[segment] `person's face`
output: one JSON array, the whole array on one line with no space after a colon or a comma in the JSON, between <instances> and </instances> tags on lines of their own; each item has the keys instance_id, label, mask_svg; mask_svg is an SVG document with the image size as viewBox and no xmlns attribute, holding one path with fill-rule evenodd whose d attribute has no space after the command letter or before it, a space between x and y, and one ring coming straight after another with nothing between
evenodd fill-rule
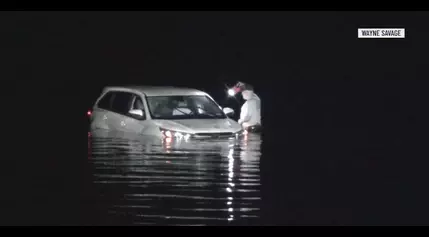
<instances>
[{"instance_id":1,"label":"person's face","mask_svg":"<svg viewBox=\"0 0 429 237\"><path fill-rule=\"evenodd\" d=\"M252 91L248 90L244 90L242 93L243 99L248 100L250 99L252 95Z\"/></svg>"}]
</instances>

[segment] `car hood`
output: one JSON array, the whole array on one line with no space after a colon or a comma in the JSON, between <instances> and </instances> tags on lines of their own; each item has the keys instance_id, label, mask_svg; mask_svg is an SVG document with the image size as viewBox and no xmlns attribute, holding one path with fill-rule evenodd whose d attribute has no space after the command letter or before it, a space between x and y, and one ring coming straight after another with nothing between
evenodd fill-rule
<instances>
[{"instance_id":1,"label":"car hood","mask_svg":"<svg viewBox=\"0 0 429 237\"><path fill-rule=\"evenodd\" d=\"M241 126L235 121L231 119L186 119L182 120L154 120L155 124L160 127L166 129L182 132L191 133L220 133L233 132L237 132L241 130Z\"/></svg>"}]
</instances>

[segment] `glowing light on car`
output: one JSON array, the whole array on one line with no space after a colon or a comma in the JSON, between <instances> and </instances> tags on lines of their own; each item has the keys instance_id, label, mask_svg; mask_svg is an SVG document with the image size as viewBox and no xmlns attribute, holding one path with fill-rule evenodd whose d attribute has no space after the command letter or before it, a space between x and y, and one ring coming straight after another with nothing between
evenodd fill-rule
<instances>
[{"instance_id":1,"label":"glowing light on car","mask_svg":"<svg viewBox=\"0 0 429 237\"><path fill-rule=\"evenodd\" d=\"M89 116L93 115L92 114L92 113L89 109L87 112L88 117Z\"/></svg>"},{"instance_id":2,"label":"glowing light on car","mask_svg":"<svg viewBox=\"0 0 429 237\"><path fill-rule=\"evenodd\" d=\"M191 135L188 134L184 135L184 137L185 141L189 141L187 140L191 137L189 136Z\"/></svg>"},{"instance_id":3,"label":"glowing light on car","mask_svg":"<svg viewBox=\"0 0 429 237\"><path fill-rule=\"evenodd\" d=\"M165 134L168 138L171 138L172 137L172 133L170 131L166 131Z\"/></svg>"},{"instance_id":4,"label":"glowing light on car","mask_svg":"<svg viewBox=\"0 0 429 237\"><path fill-rule=\"evenodd\" d=\"M181 141L183 139L187 142L188 140L191 136L192 135L187 133L181 132L168 130L166 129L160 128L161 133L164 140L165 139L170 138L170 140L174 139L178 141Z\"/></svg>"}]
</instances>

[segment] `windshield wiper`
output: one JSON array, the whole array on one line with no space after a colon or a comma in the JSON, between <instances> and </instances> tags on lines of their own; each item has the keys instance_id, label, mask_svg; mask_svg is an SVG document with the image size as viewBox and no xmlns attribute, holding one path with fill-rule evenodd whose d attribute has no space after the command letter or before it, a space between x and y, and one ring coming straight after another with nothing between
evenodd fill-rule
<instances>
[{"instance_id":1,"label":"windshield wiper","mask_svg":"<svg viewBox=\"0 0 429 237\"><path fill-rule=\"evenodd\" d=\"M187 113L178 108L174 108L174 110L176 110L180 112L185 115L189 115L192 114L192 110L191 113Z\"/></svg>"},{"instance_id":2,"label":"windshield wiper","mask_svg":"<svg viewBox=\"0 0 429 237\"><path fill-rule=\"evenodd\" d=\"M200 107L196 107L199 109L203 111L204 113L205 111L205 114L211 117L219 117L217 115L210 113L204 109Z\"/></svg>"},{"instance_id":3,"label":"windshield wiper","mask_svg":"<svg viewBox=\"0 0 429 237\"><path fill-rule=\"evenodd\" d=\"M199 107L196 108L199 109L203 111L204 113L205 111L205 115L215 118L215 117L219 117L217 115L210 113L204 109ZM189 113L187 113L178 108L174 108L174 110L176 110L180 112L185 115L193 115L196 114L192 111Z\"/></svg>"}]
</instances>

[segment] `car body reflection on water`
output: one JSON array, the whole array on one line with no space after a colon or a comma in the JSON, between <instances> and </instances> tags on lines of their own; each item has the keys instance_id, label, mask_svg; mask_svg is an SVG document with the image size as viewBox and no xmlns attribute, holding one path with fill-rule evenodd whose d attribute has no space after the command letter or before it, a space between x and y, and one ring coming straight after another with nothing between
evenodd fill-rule
<instances>
[{"instance_id":1,"label":"car body reflection on water","mask_svg":"<svg viewBox=\"0 0 429 237\"><path fill-rule=\"evenodd\" d=\"M181 143L122 133L97 132L89 134L89 161L93 168L94 183L97 191L96 201L104 206L99 210L109 218L104 224L125 225L250 225L259 223L260 209L260 177L259 164L261 139L259 135L248 134L240 139L196 140Z\"/></svg>"}]
</instances>

